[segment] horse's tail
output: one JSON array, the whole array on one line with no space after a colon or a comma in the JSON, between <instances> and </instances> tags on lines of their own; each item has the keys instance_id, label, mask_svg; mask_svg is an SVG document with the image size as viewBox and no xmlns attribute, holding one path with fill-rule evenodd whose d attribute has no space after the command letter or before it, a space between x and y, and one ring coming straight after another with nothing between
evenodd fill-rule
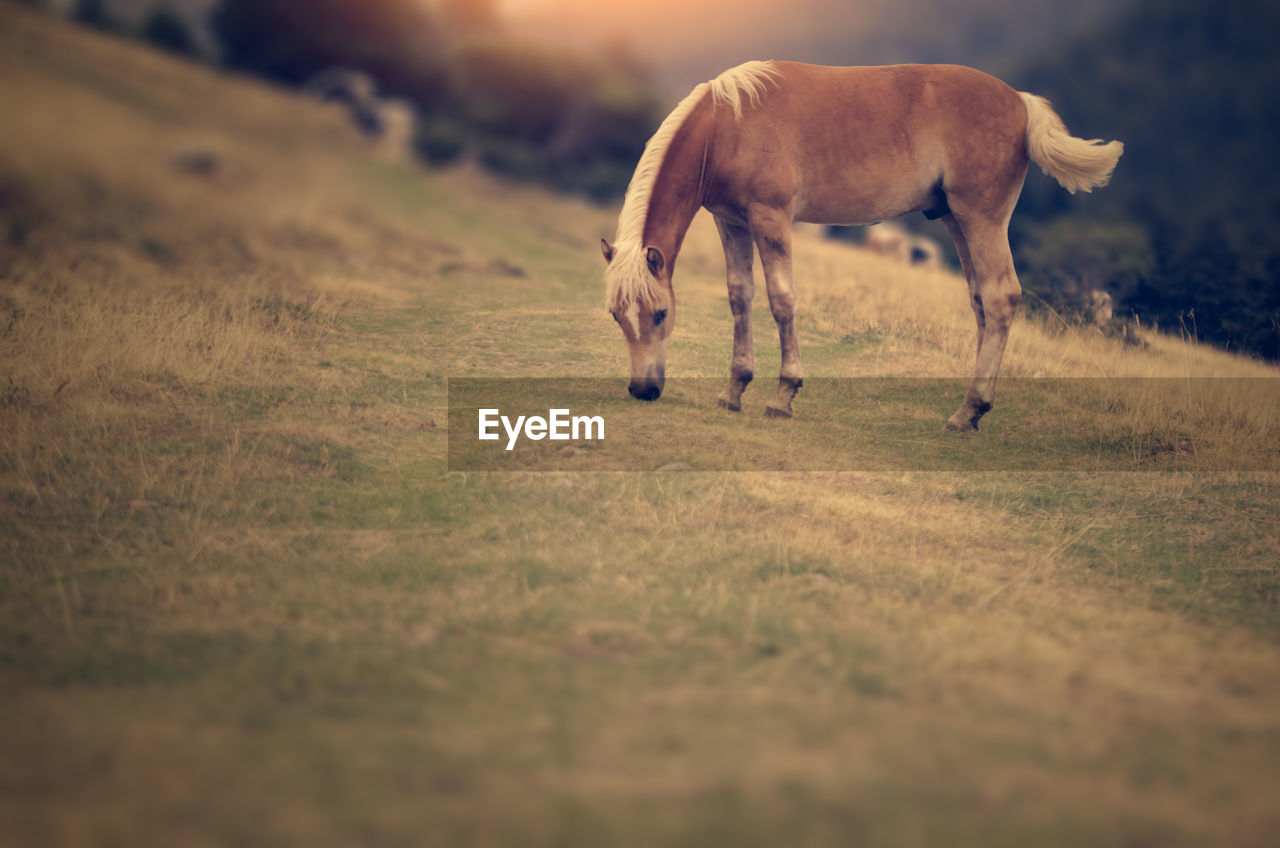
<instances>
[{"instance_id":1,"label":"horse's tail","mask_svg":"<svg viewBox=\"0 0 1280 848\"><path fill-rule=\"evenodd\" d=\"M1028 154L1033 161L1071 193L1081 190L1089 193L1094 187L1106 186L1125 147L1119 140L1104 143L1099 139L1084 140L1070 135L1063 122L1046 99L1026 92L1019 92L1026 106L1028 121L1026 134Z\"/></svg>"}]
</instances>

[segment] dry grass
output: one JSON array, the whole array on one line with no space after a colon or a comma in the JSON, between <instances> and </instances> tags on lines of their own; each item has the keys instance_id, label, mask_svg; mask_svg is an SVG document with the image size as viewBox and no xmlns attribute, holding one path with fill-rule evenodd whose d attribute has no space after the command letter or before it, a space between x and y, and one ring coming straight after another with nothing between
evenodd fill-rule
<instances>
[{"instance_id":1,"label":"dry grass","mask_svg":"<svg viewBox=\"0 0 1280 848\"><path fill-rule=\"evenodd\" d=\"M596 239L612 231L612 213L465 172L432 175L372 161L327 111L0 6L0 91L12 120L0 145L0 212L5 218L0 326L0 827L14 844L979 844L1269 844L1280 823L1273 808L1280 754L1275 523L1280 496L1274 473L448 473L447 378L577 376L622 379L626 352L603 308ZM803 348L811 377L964 375L974 340L962 286L951 274L912 274L855 250L806 238L796 247ZM1009 351L1010 376L1130 378L1191 385L1190 378L1274 376L1273 368L1153 335L1143 349L1051 323L1019 321ZM723 376L731 346L718 243L701 219L682 255L671 376ZM1278 430L1272 409L1224 383L1215 394L1187 390L1116 409L1114 427L1139 435L1180 428L1255 447ZM726 451L845 430L802 393L793 423L705 412L668 401L617 410L657 432L698 427ZM761 376L778 367L763 295L756 315ZM222 163L212 179L174 160L204 150ZM901 403L936 430L950 410Z\"/></svg>"}]
</instances>

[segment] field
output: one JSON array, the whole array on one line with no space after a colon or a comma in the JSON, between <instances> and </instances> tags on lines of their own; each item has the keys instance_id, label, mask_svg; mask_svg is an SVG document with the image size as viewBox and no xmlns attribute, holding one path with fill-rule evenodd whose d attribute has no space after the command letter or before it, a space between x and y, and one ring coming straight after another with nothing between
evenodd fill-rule
<instances>
[{"instance_id":1,"label":"field","mask_svg":"<svg viewBox=\"0 0 1280 848\"><path fill-rule=\"evenodd\" d=\"M7 845L1273 845L1280 830L1280 428L1274 368L1149 331L1134 345L1050 317L1021 318L1012 332L1003 392L978 435L941 433L972 357L973 329L963 284L949 273L908 271L855 248L797 237L801 345L810 379L789 422L763 418L779 359L766 302L756 303L757 380L738 415L713 408L732 345L715 228L699 218L680 258L668 397L649 405L625 398L626 347L604 308L598 238L613 234L617 212L496 181L468 168L436 173L371 155L336 113L278 92L0 6L0 453L0 841ZM608 471L530 451L510 470L472 470L487 460L450 452L450 385L497 377L542 402L548 378L569 378L617 432L597 449ZM1040 402L1060 378L1079 379L1087 411ZM841 392L877 389L874 403Z\"/></svg>"}]
</instances>

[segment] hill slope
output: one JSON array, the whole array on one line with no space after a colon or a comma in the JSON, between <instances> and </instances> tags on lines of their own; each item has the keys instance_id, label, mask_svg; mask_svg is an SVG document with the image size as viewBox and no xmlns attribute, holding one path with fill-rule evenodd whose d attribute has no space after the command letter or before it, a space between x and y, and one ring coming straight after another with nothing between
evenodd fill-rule
<instances>
[{"instance_id":1,"label":"hill slope","mask_svg":"<svg viewBox=\"0 0 1280 848\"><path fill-rule=\"evenodd\" d=\"M696 378L724 376L730 344L715 235L701 220L680 259L680 322L669 357L673 395L647 407L622 398L625 351L601 304L596 238L613 230L612 213L466 173L432 174L372 159L333 113L59 24L0 5L0 95L9 108L1 150L0 363L0 829L18 844L144 843L743 844L1265 844L1279 824L1273 802L1280 758L1276 552L1277 477L1230 460L1276 461L1274 393L1181 392L1165 406L1122 391L1100 413L1031 404L1046 383L1009 383L985 433L948 441L938 430L958 395L902 380L967 372L973 338L962 285L949 274L914 274L850 248L804 239L797 249L803 352L815 383L799 396L795 421L764 420L765 385L742 416L719 412ZM691 467L789 467L874 450L881 472L451 472L447 383L464 377L591 377L609 425L689 447L680 462ZM1024 321L1014 328L1007 373L1024 378L1083 376L1152 390L1201 377L1275 377L1274 369L1158 336L1144 348ZM989 463L1043 432L1060 434L1032 471L908 471L959 453ZM766 305L757 306L761 376L778 368ZM896 378L876 405L843 396L865 375ZM1099 435L1088 449L1068 439L1054 418L1078 422ZM608 438L599 452L625 457L627 444ZM1091 471L1123 458L1128 472Z\"/></svg>"}]
</instances>

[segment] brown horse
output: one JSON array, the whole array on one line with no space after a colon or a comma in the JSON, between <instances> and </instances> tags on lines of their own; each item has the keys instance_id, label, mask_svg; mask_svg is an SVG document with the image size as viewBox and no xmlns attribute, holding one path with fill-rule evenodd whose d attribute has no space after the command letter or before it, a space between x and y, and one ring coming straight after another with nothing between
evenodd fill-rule
<instances>
[{"instance_id":1,"label":"brown horse","mask_svg":"<svg viewBox=\"0 0 1280 848\"><path fill-rule=\"evenodd\" d=\"M992 405L997 374L1021 292L1008 245L1007 228L1031 160L1071 192L1106 185L1124 145L1072 138L1045 99L1016 91L991 76L960 66L823 67L784 62L749 62L696 87L663 122L648 143L626 193L615 244L604 241L608 306L627 339L631 363L630 394L640 400L658 399L664 386L665 344L676 319L672 275L681 243L699 207L712 212L724 244L730 305L735 327L729 385L718 399L721 407L740 411L742 393L753 378L754 358L750 313L754 290L753 251L760 254L770 306L778 327L782 356L779 386L765 414L787 417L804 377L794 323L796 295L791 266L791 225L795 220L823 224L868 224L915 211L944 221L953 239L967 280L977 324L976 374L962 406L946 424L950 430L973 430Z\"/></svg>"}]
</instances>

